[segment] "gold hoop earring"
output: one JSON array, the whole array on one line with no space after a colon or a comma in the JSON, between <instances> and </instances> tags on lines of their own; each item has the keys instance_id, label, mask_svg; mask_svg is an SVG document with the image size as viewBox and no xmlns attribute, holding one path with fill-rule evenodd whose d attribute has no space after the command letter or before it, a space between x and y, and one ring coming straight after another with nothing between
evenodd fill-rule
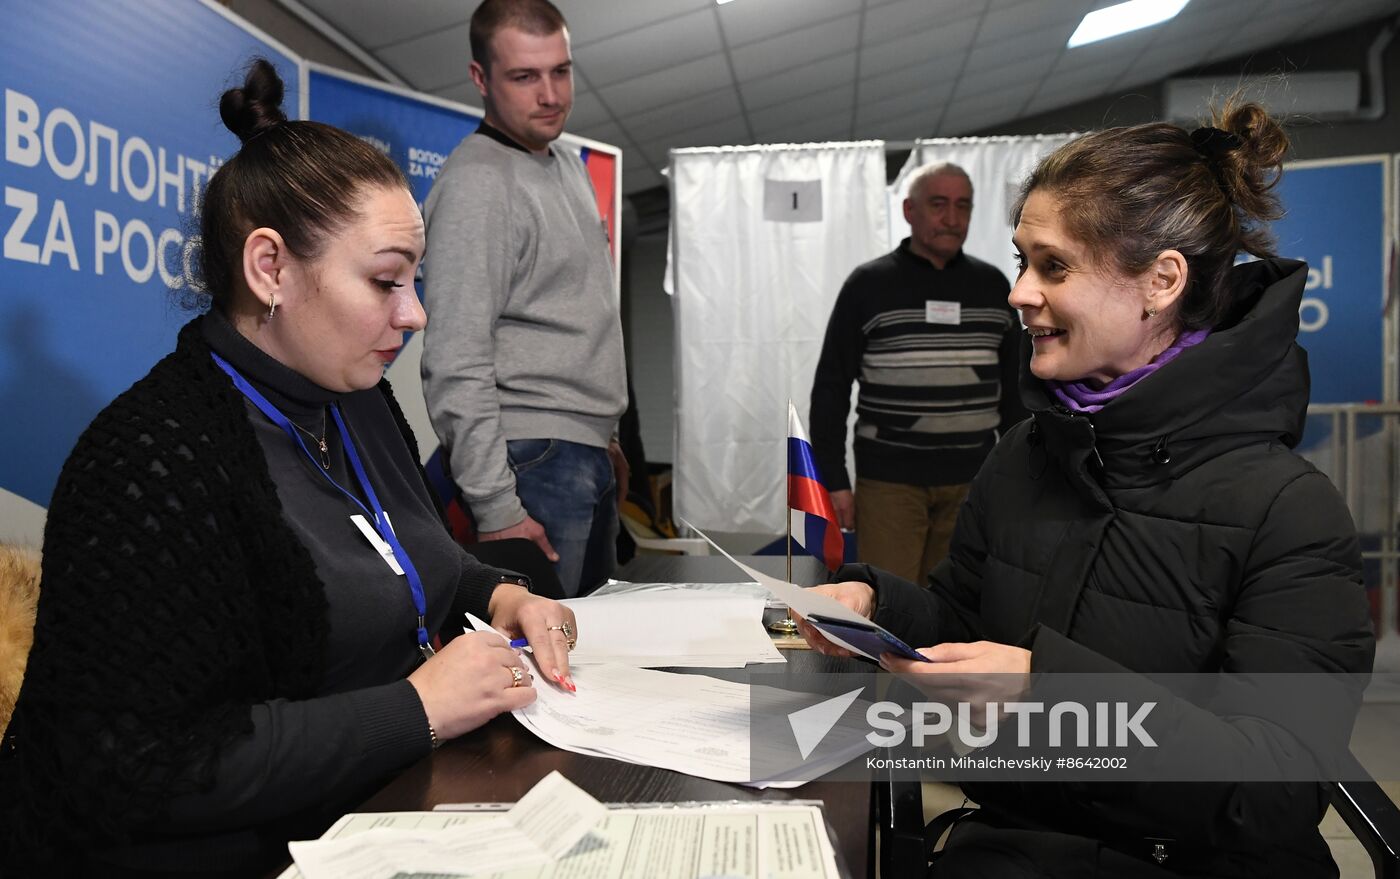
<instances>
[{"instance_id":1,"label":"gold hoop earring","mask_svg":"<svg viewBox=\"0 0 1400 879\"><path fill-rule=\"evenodd\" d=\"M270 320L274 318L276 306L275 293L270 295L270 300L269 309L267 315L267 319Z\"/></svg>"}]
</instances>

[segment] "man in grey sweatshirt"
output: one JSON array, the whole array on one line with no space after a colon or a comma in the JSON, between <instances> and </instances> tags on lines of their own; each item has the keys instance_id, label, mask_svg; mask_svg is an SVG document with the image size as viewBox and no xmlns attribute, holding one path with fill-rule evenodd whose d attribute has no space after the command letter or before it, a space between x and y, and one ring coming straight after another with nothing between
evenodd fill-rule
<instances>
[{"instance_id":1,"label":"man in grey sweatshirt","mask_svg":"<svg viewBox=\"0 0 1400 879\"><path fill-rule=\"evenodd\" d=\"M481 540L525 537L534 541L556 565L563 588L571 596L591 589L613 572L617 526L617 489L626 466L614 434L627 402L622 336L607 237L583 163L573 149L550 146L562 131L572 104L572 75L568 33L563 17L548 0L484 0L470 21L471 75L486 104L483 124L451 153L426 201L427 247L424 302L429 318L422 361L424 390L433 426L448 456L453 478L471 507Z\"/></svg>"}]
</instances>

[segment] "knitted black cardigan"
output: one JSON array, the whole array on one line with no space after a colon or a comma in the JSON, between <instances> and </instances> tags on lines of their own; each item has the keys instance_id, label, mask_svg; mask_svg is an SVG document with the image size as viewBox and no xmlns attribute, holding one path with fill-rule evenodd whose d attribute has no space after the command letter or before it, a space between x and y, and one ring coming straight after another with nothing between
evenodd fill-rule
<instances>
[{"instance_id":1,"label":"knitted black cardigan","mask_svg":"<svg viewBox=\"0 0 1400 879\"><path fill-rule=\"evenodd\" d=\"M107 844L159 818L164 800L211 785L218 754L233 738L251 733L250 705L276 698L303 699L318 693L328 633L327 599L310 554L283 520L281 504L241 395L214 363L195 320L181 329L176 349L105 409L81 436L59 477L47 519L36 637L15 715L0 745L0 864L12 869L34 858ZM416 461L416 444L386 381L379 385Z\"/></svg>"}]
</instances>

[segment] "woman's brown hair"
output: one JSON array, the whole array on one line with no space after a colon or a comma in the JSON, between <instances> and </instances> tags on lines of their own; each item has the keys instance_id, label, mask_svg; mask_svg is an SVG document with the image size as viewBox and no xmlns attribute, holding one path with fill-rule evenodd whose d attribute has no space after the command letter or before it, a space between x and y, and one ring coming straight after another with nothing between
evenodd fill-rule
<instances>
[{"instance_id":1,"label":"woman's brown hair","mask_svg":"<svg viewBox=\"0 0 1400 879\"><path fill-rule=\"evenodd\" d=\"M1273 257L1274 242L1266 223L1283 215L1275 189L1289 143L1281 125L1259 104L1232 98L1212 113L1211 125L1189 132L1173 124L1155 123L1110 129L1077 138L1043 159L1024 184L1012 215L1016 224L1029 194L1040 189L1056 197L1068 231L1108 267L1126 275L1140 275L1164 250L1175 249L1187 258L1189 286L1179 305L1178 320L1184 331L1216 326L1231 312L1231 291L1225 279L1240 251L1262 258Z\"/></svg>"}]
</instances>

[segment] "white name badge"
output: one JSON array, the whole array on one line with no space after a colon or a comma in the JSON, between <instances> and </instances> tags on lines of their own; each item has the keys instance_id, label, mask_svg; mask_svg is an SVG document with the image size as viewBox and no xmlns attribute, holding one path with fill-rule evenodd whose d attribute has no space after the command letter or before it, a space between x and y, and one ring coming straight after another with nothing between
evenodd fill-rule
<instances>
[{"instance_id":1,"label":"white name badge","mask_svg":"<svg viewBox=\"0 0 1400 879\"><path fill-rule=\"evenodd\" d=\"M371 545L396 575L403 576L404 571L395 557L391 546L383 540L364 516L359 514L354 514L350 518ZM387 512L384 519L388 522ZM391 530L392 524L388 523Z\"/></svg>"},{"instance_id":2,"label":"white name badge","mask_svg":"<svg viewBox=\"0 0 1400 879\"><path fill-rule=\"evenodd\" d=\"M959 302L951 301L927 300L926 305L926 323L949 325L959 325L961 321L961 306Z\"/></svg>"}]
</instances>

